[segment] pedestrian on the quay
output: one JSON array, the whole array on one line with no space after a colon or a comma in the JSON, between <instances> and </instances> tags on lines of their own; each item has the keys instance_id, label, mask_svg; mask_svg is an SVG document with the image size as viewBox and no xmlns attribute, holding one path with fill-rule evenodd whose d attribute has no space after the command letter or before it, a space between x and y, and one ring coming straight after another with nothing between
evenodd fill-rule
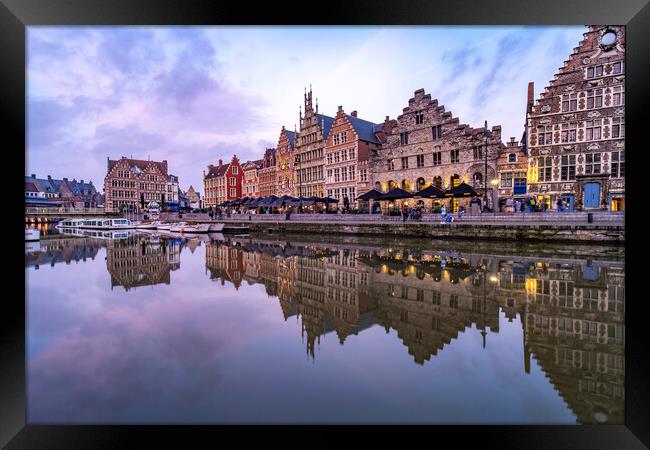
<instances>
[{"instance_id":1,"label":"pedestrian on the quay","mask_svg":"<svg viewBox=\"0 0 650 450\"><path fill-rule=\"evenodd\" d=\"M405 222L407 218L408 212L408 207L405 205L403 205L402 208L402 214L403 222Z\"/></svg>"},{"instance_id":2,"label":"pedestrian on the quay","mask_svg":"<svg viewBox=\"0 0 650 450\"><path fill-rule=\"evenodd\" d=\"M460 206L459 208L458 215L458 220L460 220L463 216L465 212L465 210L464 206Z\"/></svg>"},{"instance_id":3,"label":"pedestrian on the quay","mask_svg":"<svg viewBox=\"0 0 650 450\"><path fill-rule=\"evenodd\" d=\"M520 200L515 200L514 203L514 209L515 213L518 213L520 211L520 207L521 205L519 201Z\"/></svg>"},{"instance_id":4,"label":"pedestrian on the quay","mask_svg":"<svg viewBox=\"0 0 650 450\"><path fill-rule=\"evenodd\" d=\"M446 207L443 205L441 208L440 212L441 216L441 223L444 223L445 220L447 215Z\"/></svg>"},{"instance_id":5,"label":"pedestrian on the quay","mask_svg":"<svg viewBox=\"0 0 650 450\"><path fill-rule=\"evenodd\" d=\"M563 210L563 201L560 196L559 198L558 196L557 205L557 212L562 212Z\"/></svg>"}]
</instances>

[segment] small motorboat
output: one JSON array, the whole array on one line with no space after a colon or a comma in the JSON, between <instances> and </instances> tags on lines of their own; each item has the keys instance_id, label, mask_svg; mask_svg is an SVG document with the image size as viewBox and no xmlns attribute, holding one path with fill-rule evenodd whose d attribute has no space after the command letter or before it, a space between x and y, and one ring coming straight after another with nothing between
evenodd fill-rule
<instances>
[{"instance_id":1,"label":"small motorboat","mask_svg":"<svg viewBox=\"0 0 650 450\"><path fill-rule=\"evenodd\" d=\"M40 239L40 232L38 229L34 228L25 228L25 240L26 242L30 242L39 241Z\"/></svg>"},{"instance_id":2,"label":"small motorboat","mask_svg":"<svg viewBox=\"0 0 650 450\"><path fill-rule=\"evenodd\" d=\"M159 230L166 231L170 231L170 229L173 224L171 223L158 223L157 228Z\"/></svg>"},{"instance_id":3,"label":"small motorboat","mask_svg":"<svg viewBox=\"0 0 650 450\"><path fill-rule=\"evenodd\" d=\"M209 229L207 230L211 233L220 233L223 229L225 225L224 223L211 223L213 224L209 224Z\"/></svg>"},{"instance_id":4,"label":"small motorboat","mask_svg":"<svg viewBox=\"0 0 650 450\"><path fill-rule=\"evenodd\" d=\"M180 233L183 232L184 227L188 225L186 222L179 222L177 223L171 224L169 231L174 232Z\"/></svg>"},{"instance_id":5,"label":"small motorboat","mask_svg":"<svg viewBox=\"0 0 650 450\"><path fill-rule=\"evenodd\" d=\"M138 229L143 230L141 229L148 230L157 229L158 225L157 222L136 222L135 225L136 229Z\"/></svg>"},{"instance_id":6,"label":"small motorboat","mask_svg":"<svg viewBox=\"0 0 650 450\"><path fill-rule=\"evenodd\" d=\"M189 223L184 226L183 225L182 232L185 233L209 233L211 224L207 223Z\"/></svg>"}]
</instances>

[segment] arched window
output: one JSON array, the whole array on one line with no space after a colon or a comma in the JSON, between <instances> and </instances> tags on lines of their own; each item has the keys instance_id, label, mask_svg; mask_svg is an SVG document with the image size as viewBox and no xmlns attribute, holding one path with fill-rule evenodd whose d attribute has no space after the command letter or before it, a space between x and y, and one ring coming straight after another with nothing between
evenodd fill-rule
<instances>
[{"instance_id":1,"label":"arched window","mask_svg":"<svg viewBox=\"0 0 650 450\"><path fill-rule=\"evenodd\" d=\"M437 176L433 178L433 183L436 187L441 188L442 188L442 178L439 176Z\"/></svg>"},{"instance_id":2,"label":"arched window","mask_svg":"<svg viewBox=\"0 0 650 450\"><path fill-rule=\"evenodd\" d=\"M473 179L472 177L474 187L482 187L483 185L483 174L482 174L479 172L475 172L473 175Z\"/></svg>"},{"instance_id":3,"label":"arched window","mask_svg":"<svg viewBox=\"0 0 650 450\"><path fill-rule=\"evenodd\" d=\"M388 190L391 190L395 188L396 187L396 183L392 180L389 180L388 183Z\"/></svg>"},{"instance_id":4,"label":"arched window","mask_svg":"<svg viewBox=\"0 0 650 450\"><path fill-rule=\"evenodd\" d=\"M458 174L453 174L450 178L450 187L455 187L459 185L460 183L460 178Z\"/></svg>"},{"instance_id":5,"label":"arched window","mask_svg":"<svg viewBox=\"0 0 650 450\"><path fill-rule=\"evenodd\" d=\"M410 184L408 180L404 179L403 179L401 183L401 188L406 191L409 191L410 189Z\"/></svg>"},{"instance_id":6,"label":"arched window","mask_svg":"<svg viewBox=\"0 0 650 450\"><path fill-rule=\"evenodd\" d=\"M424 189L425 185L425 179L421 177L417 179L417 190L419 191L423 189Z\"/></svg>"}]
</instances>

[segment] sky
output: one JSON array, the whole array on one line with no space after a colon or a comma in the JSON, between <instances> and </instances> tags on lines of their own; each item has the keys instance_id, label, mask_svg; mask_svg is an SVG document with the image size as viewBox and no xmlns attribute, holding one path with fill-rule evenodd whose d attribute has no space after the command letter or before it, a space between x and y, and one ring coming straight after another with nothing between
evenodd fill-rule
<instances>
[{"instance_id":1,"label":"sky","mask_svg":"<svg viewBox=\"0 0 650 450\"><path fill-rule=\"evenodd\" d=\"M282 125L291 130L297 127L305 90L311 86L321 113L334 116L339 105L348 113L357 109L359 117L379 124L386 116L397 118L416 90L422 88L462 122L474 127L502 125L502 141L522 138L528 82L534 81L536 99L581 40L586 26L413 26L403 27L349 26L89 27L29 27L27 31L27 119L26 174L91 181L102 191L108 158L132 157L136 159L167 160L170 173L179 176L180 189L187 190L190 185L203 194L203 173L209 164L229 161L235 153L241 162L262 158L266 147L276 147Z\"/></svg>"}]
</instances>

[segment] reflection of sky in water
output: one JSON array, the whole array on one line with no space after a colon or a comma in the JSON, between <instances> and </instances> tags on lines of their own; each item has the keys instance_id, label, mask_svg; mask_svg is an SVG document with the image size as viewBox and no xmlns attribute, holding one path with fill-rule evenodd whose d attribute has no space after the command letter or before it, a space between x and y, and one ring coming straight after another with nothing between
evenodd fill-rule
<instances>
[{"instance_id":1,"label":"reflection of sky in water","mask_svg":"<svg viewBox=\"0 0 650 450\"><path fill-rule=\"evenodd\" d=\"M142 286L125 291L120 285L112 289L106 263L107 249L101 248L93 260L27 269L28 323L28 420L33 423L260 422L335 422L524 423L576 423L576 418L542 372L535 358L531 358L531 372L525 374L521 317L510 322L499 312L499 332L487 332L485 350L481 333L473 323L422 365L416 364L394 328L388 332L379 324L347 337L343 346L334 332L321 336L314 361L306 352L306 338L302 341L300 320L293 316L285 322L278 298L267 294L264 285L243 282L237 291L231 283L210 280L206 272L205 243L193 251L183 248L179 270L171 271L171 283Z\"/></svg>"}]
</instances>

